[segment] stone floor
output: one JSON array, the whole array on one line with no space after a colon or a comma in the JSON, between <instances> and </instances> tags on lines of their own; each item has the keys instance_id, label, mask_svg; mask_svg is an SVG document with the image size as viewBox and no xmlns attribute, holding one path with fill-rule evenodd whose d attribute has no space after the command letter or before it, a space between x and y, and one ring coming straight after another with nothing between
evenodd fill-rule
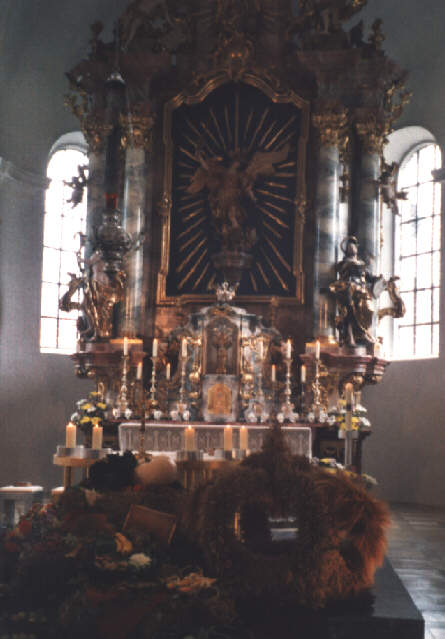
<instances>
[{"instance_id":1,"label":"stone floor","mask_svg":"<svg viewBox=\"0 0 445 639\"><path fill-rule=\"evenodd\" d=\"M394 569L400 577L415 603L425 619L425 639L445 639L445 508L437 508L425 506L401 504L391 504L392 522L389 537L388 556Z\"/></svg>"}]
</instances>

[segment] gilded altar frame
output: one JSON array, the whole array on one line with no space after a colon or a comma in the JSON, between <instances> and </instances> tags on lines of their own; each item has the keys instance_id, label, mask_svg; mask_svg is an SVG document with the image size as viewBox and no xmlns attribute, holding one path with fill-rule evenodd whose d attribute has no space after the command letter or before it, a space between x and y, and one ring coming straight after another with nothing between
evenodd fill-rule
<instances>
[{"instance_id":1,"label":"gilded altar frame","mask_svg":"<svg viewBox=\"0 0 445 639\"><path fill-rule=\"evenodd\" d=\"M294 235L292 272L296 280L296 291L295 296L284 297L275 295L245 296L240 295L236 299L242 304L253 300L257 303L270 303L273 299L283 305L304 304L303 240L307 201L306 174L306 160L310 121L310 103L301 97L291 89L279 90L265 79L254 73L245 71L242 76L241 82L259 89L274 103L287 103L295 105L301 111L301 128L297 148L296 193L295 210L293 224ZM167 296L167 278L169 271L172 198L173 142L171 133L173 112L183 104L192 105L202 102L211 92L233 80L225 71L214 75L203 86L192 92L183 91L165 103L164 108L163 128L164 160L163 194L160 207L162 220L161 235L161 257L157 283L156 303L162 306L171 306L177 303L178 298L184 302L199 303L212 300L215 296L208 294L187 294L176 296Z\"/></svg>"}]
</instances>

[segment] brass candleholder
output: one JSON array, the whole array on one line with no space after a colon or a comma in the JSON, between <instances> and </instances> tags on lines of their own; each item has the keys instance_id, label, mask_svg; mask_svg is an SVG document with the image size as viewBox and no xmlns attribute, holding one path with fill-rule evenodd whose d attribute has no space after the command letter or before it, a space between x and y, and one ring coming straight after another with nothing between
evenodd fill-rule
<instances>
[{"instance_id":1,"label":"brass candleholder","mask_svg":"<svg viewBox=\"0 0 445 639\"><path fill-rule=\"evenodd\" d=\"M129 354L123 354L122 359L122 372L121 381L118 400L117 405L113 411L114 416L117 417L125 416L128 420L131 416L132 412L129 407L128 396L128 376Z\"/></svg>"},{"instance_id":2,"label":"brass candleholder","mask_svg":"<svg viewBox=\"0 0 445 639\"><path fill-rule=\"evenodd\" d=\"M286 367L286 374L284 394L285 400L281 407L281 416L279 413L276 417L280 416L279 422L280 421L285 419L294 424L298 418L298 414L294 410L294 405L291 401L292 390L291 385L291 373L292 357L286 355L285 359Z\"/></svg>"}]
</instances>

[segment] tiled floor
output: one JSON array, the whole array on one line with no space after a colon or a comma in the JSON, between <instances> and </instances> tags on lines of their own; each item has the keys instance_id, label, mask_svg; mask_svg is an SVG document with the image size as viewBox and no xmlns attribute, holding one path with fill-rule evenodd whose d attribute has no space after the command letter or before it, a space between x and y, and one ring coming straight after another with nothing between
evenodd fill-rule
<instances>
[{"instance_id":1,"label":"tiled floor","mask_svg":"<svg viewBox=\"0 0 445 639\"><path fill-rule=\"evenodd\" d=\"M445 508L437 508L417 505L391 504L392 524L389 536L388 555L393 567L401 579L425 619L425 639L445 639Z\"/></svg>"}]
</instances>

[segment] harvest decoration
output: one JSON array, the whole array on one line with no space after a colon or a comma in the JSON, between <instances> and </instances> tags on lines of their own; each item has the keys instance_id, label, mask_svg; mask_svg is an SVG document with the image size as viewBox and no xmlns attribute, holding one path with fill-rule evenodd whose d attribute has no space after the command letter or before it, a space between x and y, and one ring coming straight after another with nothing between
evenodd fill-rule
<instances>
[{"instance_id":1,"label":"harvest decoration","mask_svg":"<svg viewBox=\"0 0 445 639\"><path fill-rule=\"evenodd\" d=\"M270 592L275 597L313 608L323 608L329 600L342 600L356 595L372 585L375 569L382 563L386 545L384 533L390 519L385 506L355 485L344 475L331 475L311 465L306 458L291 457L280 442L281 431L275 430L263 452L251 456L239 467L198 488L192 496L190 508L184 515L184 525L190 538L197 542L204 556L206 570L232 586L235 596L260 596ZM277 515L296 519L298 530L295 540L282 545L272 542L267 518ZM236 534L233 523L238 516L240 523L240 536Z\"/></svg>"},{"instance_id":2,"label":"harvest decoration","mask_svg":"<svg viewBox=\"0 0 445 639\"><path fill-rule=\"evenodd\" d=\"M96 391L93 391L88 394L88 399L82 399L76 402L76 412L71 415L70 421L73 423L85 432L90 430L97 425L101 426L104 419L107 408L107 404L103 401L102 394Z\"/></svg>"}]
</instances>

